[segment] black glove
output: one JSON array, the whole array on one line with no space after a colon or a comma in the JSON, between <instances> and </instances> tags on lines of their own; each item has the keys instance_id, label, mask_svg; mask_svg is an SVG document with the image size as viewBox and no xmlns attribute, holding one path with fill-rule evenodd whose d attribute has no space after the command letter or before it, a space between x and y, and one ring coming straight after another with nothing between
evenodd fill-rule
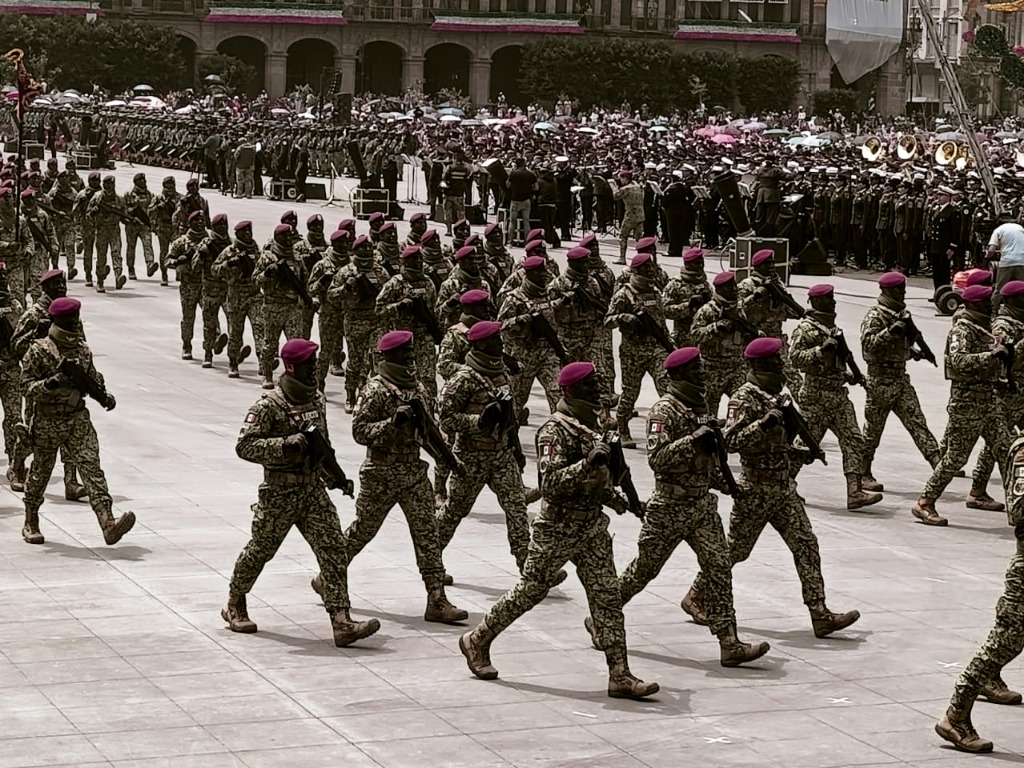
<instances>
[{"instance_id":1,"label":"black glove","mask_svg":"<svg viewBox=\"0 0 1024 768\"><path fill-rule=\"evenodd\" d=\"M838 347L838 340L834 337L829 337L822 345L822 349L827 352L835 353Z\"/></svg>"},{"instance_id":2,"label":"black glove","mask_svg":"<svg viewBox=\"0 0 1024 768\"><path fill-rule=\"evenodd\" d=\"M784 424L785 418L783 412L774 408L770 410L761 418L759 423L762 430L766 431Z\"/></svg>"},{"instance_id":3,"label":"black glove","mask_svg":"<svg viewBox=\"0 0 1024 768\"><path fill-rule=\"evenodd\" d=\"M715 439L714 432L712 428L706 425L702 425L690 435L691 443L700 444L706 449L713 446Z\"/></svg>"},{"instance_id":4,"label":"black glove","mask_svg":"<svg viewBox=\"0 0 1024 768\"><path fill-rule=\"evenodd\" d=\"M718 320L716 324L717 327L720 332L727 332L731 331L733 326L732 321L726 318L721 318L723 319Z\"/></svg>"},{"instance_id":5,"label":"black glove","mask_svg":"<svg viewBox=\"0 0 1024 768\"><path fill-rule=\"evenodd\" d=\"M41 320L36 324L35 337L37 339L45 338L48 334L51 324L49 320Z\"/></svg>"},{"instance_id":6,"label":"black glove","mask_svg":"<svg viewBox=\"0 0 1024 768\"><path fill-rule=\"evenodd\" d=\"M108 411L112 411L116 406L116 400L113 395L107 393L106 397L106 401L103 407Z\"/></svg>"},{"instance_id":7,"label":"black glove","mask_svg":"<svg viewBox=\"0 0 1024 768\"><path fill-rule=\"evenodd\" d=\"M305 436L300 433L295 433L285 438L283 445L283 451L286 458L298 458L303 455L307 447L307 440Z\"/></svg>"},{"instance_id":8,"label":"black glove","mask_svg":"<svg viewBox=\"0 0 1024 768\"><path fill-rule=\"evenodd\" d=\"M890 328L890 333L897 335L902 336L906 335L908 330L906 323L902 320L897 320Z\"/></svg>"},{"instance_id":9,"label":"black glove","mask_svg":"<svg viewBox=\"0 0 1024 768\"><path fill-rule=\"evenodd\" d=\"M634 326L639 322L639 318L637 316L630 314L624 314L620 316L620 326L625 328L629 328Z\"/></svg>"},{"instance_id":10,"label":"black glove","mask_svg":"<svg viewBox=\"0 0 1024 768\"><path fill-rule=\"evenodd\" d=\"M610 456L610 447L605 442L597 442L587 455L587 462L590 466L595 467L603 466L607 464Z\"/></svg>"},{"instance_id":11,"label":"black glove","mask_svg":"<svg viewBox=\"0 0 1024 768\"><path fill-rule=\"evenodd\" d=\"M63 385L63 378L59 374L48 377L44 382L44 388L50 391L53 391L59 388Z\"/></svg>"},{"instance_id":12,"label":"black glove","mask_svg":"<svg viewBox=\"0 0 1024 768\"><path fill-rule=\"evenodd\" d=\"M412 421L415 415L413 407L408 405L399 406L392 418L392 424L397 427L399 427Z\"/></svg>"},{"instance_id":13,"label":"black glove","mask_svg":"<svg viewBox=\"0 0 1024 768\"><path fill-rule=\"evenodd\" d=\"M276 277L279 271L279 265L276 263L271 263L265 270L265 276L270 277Z\"/></svg>"},{"instance_id":14,"label":"black glove","mask_svg":"<svg viewBox=\"0 0 1024 768\"><path fill-rule=\"evenodd\" d=\"M496 401L488 404L480 415L478 423L478 428L483 432L489 432L498 426L501 416L501 405Z\"/></svg>"},{"instance_id":15,"label":"black glove","mask_svg":"<svg viewBox=\"0 0 1024 768\"><path fill-rule=\"evenodd\" d=\"M1002 344L998 344L993 348L991 353L993 357L1000 361L1004 361L1008 359L1010 355L1009 349Z\"/></svg>"}]
</instances>

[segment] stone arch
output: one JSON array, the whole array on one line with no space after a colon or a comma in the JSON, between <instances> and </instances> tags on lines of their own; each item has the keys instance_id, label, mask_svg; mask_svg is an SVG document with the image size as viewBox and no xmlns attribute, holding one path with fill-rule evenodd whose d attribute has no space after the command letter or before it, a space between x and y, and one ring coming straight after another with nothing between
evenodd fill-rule
<instances>
[{"instance_id":1,"label":"stone arch","mask_svg":"<svg viewBox=\"0 0 1024 768\"><path fill-rule=\"evenodd\" d=\"M196 84L197 43L189 36L179 33L177 41L177 49L183 65L183 72L182 81L186 86L191 87Z\"/></svg>"},{"instance_id":2,"label":"stone arch","mask_svg":"<svg viewBox=\"0 0 1024 768\"><path fill-rule=\"evenodd\" d=\"M463 45L452 43L441 43L430 48L425 52L424 67L424 89L427 94L434 94L443 89L459 91L465 95L469 95L469 75L472 52Z\"/></svg>"},{"instance_id":3,"label":"stone arch","mask_svg":"<svg viewBox=\"0 0 1024 768\"><path fill-rule=\"evenodd\" d=\"M321 88L321 81L325 69L334 69L337 51L333 45L325 40L313 38L305 38L292 43L287 52L286 77L286 91L291 92L296 86L307 85L319 94ZM331 82L325 82L322 87L329 88Z\"/></svg>"},{"instance_id":4,"label":"stone arch","mask_svg":"<svg viewBox=\"0 0 1024 768\"><path fill-rule=\"evenodd\" d=\"M390 41L376 40L363 44L357 54L355 81L355 93L366 92L396 96L401 94L403 86L403 69L405 53L400 46Z\"/></svg>"},{"instance_id":5,"label":"stone arch","mask_svg":"<svg viewBox=\"0 0 1024 768\"><path fill-rule=\"evenodd\" d=\"M226 38L217 45L217 53L234 57L253 67L256 72L256 79L255 88L258 92L266 87L266 76L267 44L253 36L244 35Z\"/></svg>"},{"instance_id":6,"label":"stone arch","mask_svg":"<svg viewBox=\"0 0 1024 768\"><path fill-rule=\"evenodd\" d=\"M499 94L503 94L508 105L521 105L523 101L519 80L521 71L522 53L522 45L508 45L495 50L491 58L490 83L490 90L489 97L491 102L497 102Z\"/></svg>"}]
</instances>

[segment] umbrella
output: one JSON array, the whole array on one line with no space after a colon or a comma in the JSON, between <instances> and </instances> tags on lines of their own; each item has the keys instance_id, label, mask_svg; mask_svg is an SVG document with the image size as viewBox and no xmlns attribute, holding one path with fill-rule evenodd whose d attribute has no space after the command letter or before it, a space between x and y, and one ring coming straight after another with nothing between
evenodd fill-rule
<instances>
[{"instance_id":1,"label":"umbrella","mask_svg":"<svg viewBox=\"0 0 1024 768\"><path fill-rule=\"evenodd\" d=\"M283 108L274 108L270 110L270 114L277 116L282 116L287 115L291 112L287 109Z\"/></svg>"},{"instance_id":2,"label":"umbrella","mask_svg":"<svg viewBox=\"0 0 1024 768\"><path fill-rule=\"evenodd\" d=\"M120 99L116 99L104 103L103 107L121 107L126 106L126 102Z\"/></svg>"},{"instance_id":3,"label":"umbrella","mask_svg":"<svg viewBox=\"0 0 1024 768\"><path fill-rule=\"evenodd\" d=\"M722 145L730 144L734 144L738 141L735 137L726 133L720 133L711 137L711 142Z\"/></svg>"},{"instance_id":4,"label":"umbrella","mask_svg":"<svg viewBox=\"0 0 1024 768\"><path fill-rule=\"evenodd\" d=\"M555 132L559 130L558 126L553 123L549 122L539 122L534 125L534 132Z\"/></svg>"},{"instance_id":5,"label":"umbrella","mask_svg":"<svg viewBox=\"0 0 1024 768\"><path fill-rule=\"evenodd\" d=\"M752 121L745 124L740 128L744 131L749 132L753 132L762 131L767 128L767 124L759 121Z\"/></svg>"},{"instance_id":6,"label":"umbrella","mask_svg":"<svg viewBox=\"0 0 1024 768\"><path fill-rule=\"evenodd\" d=\"M498 126L506 124L508 122L506 119L498 118L485 118L482 123L487 126Z\"/></svg>"},{"instance_id":7,"label":"umbrella","mask_svg":"<svg viewBox=\"0 0 1024 768\"><path fill-rule=\"evenodd\" d=\"M462 125L464 127L479 127L483 125L482 121L475 119L466 119L468 120L463 120Z\"/></svg>"},{"instance_id":8,"label":"umbrella","mask_svg":"<svg viewBox=\"0 0 1024 768\"><path fill-rule=\"evenodd\" d=\"M444 123L454 123L461 122L462 117L452 114L445 114L440 117L440 121Z\"/></svg>"},{"instance_id":9,"label":"umbrella","mask_svg":"<svg viewBox=\"0 0 1024 768\"><path fill-rule=\"evenodd\" d=\"M995 138L1003 139L1005 138L1016 137L1015 133L1007 131L999 131L994 134Z\"/></svg>"},{"instance_id":10,"label":"umbrella","mask_svg":"<svg viewBox=\"0 0 1024 768\"><path fill-rule=\"evenodd\" d=\"M790 131L787 129L780 129L776 128L765 131L764 135L774 137L787 137L790 135Z\"/></svg>"},{"instance_id":11,"label":"umbrella","mask_svg":"<svg viewBox=\"0 0 1024 768\"><path fill-rule=\"evenodd\" d=\"M149 93L154 92L155 89L152 86L144 84L140 84L133 87L133 92L144 93Z\"/></svg>"},{"instance_id":12,"label":"umbrella","mask_svg":"<svg viewBox=\"0 0 1024 768\"><path fill-rule=\"evenodd\" d=\"M663 132L667 132L668 128L663 125L654 125L649 127L649 131L658 133Z\"/></svg>"},{"instance_id":13,"label":"umbrella","mask_svg":"<svg viewBox=\"0 0 1024 768\"><path fill-rule=\"evenodd\" d=\"M147 96L140 96L132 99L128 106L149 109L164 109L168 106L165 102L157 97Z\"/></svg>"},{"instance_id":14,"label":"umbrella","mask_svg":"<svg viewBox=\"0 0 1024 768\"><path fill-rule=\"evenodd\" d=\"M578 133L596 135L600 132L596 129L588 127L582 127L577 130Z\"/></svg>"},{"instance_id":15,"label":"umbrella","mask_svg":"<svg viewBox=\"0 0 1024 768\"><path fill-rule=\"evenodd\" d=\"M818 135L818 138L822 139L826 139L832 142L836 142L841 141L844 139L843 135L833 131L827 131Z\"/></svg>"},{"instance_id":16,"label":"umbrella","mask_svg":"<svg viewBox=\"0 0 1024 768\"><path fill-rule=\"evenodd\" d=\"M936 134L935 139L940 142L951 141L966 141L966 135L960 132L947 131L945 132Z\"/></svg>"},{"instance_id":17,"label":"umbrella","mask_svg":"<svg viewBox=\"0 0 1024 768\"><path fill-rule=\"evenodd\" d=\"M223 82L220 76L216 74L210 74L203 78L203 82L210 83L219 84Z\"/></svg>"},{"instance_id":18,"label":"umbrella","mask_svg":"<svg viewBox=\"0 0 1024 768\"><path fill-rule=\"evenodd\" d=\"M439 110L439 114L443 116L455 116L461 118L465 116L464 111L458 108L446 106Z\"/></svg>"},{"instance_id":19,"label":"umbrella","mask_svg":"<svg viewBox=\"0 0 1024 768\"><path fill-rule=\"evenodd\" d=\"M174 111L175 114L189 114L194 111L194 105L190 104Z\"/></svg>"}]
</instances>

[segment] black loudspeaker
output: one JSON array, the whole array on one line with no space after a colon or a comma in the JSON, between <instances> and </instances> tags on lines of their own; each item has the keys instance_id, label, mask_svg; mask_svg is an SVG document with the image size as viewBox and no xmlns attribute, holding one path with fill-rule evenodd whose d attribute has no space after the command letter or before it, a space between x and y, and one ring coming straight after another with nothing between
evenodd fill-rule
<instances>
[{"instance_id":1,"label":"black loudspeaker","mask_svg":"<svg viewBox=\"0 0 1024 768\"><path fill-rule=\"evenodd\" d=\"M334 98L334 104L333 117L334 121L337 125L346 127L350 125L353 100L353 94L349 93L337 93Z\"/></svg>"},{"instance_id":2,"label":"black loudspeaker","mask_svg":"<svg viewBox=\"0 0 1024 768\"><path fill-rule=\"evenodd\" d=\"M481 165L488 173L492 181L496 184L503 190L507 187L508 175L500 159L492 158L482 162Z\"/></svg>"},{"instance_id":3,"label":"black loudspeaker","mask_svg":"<svg viewBox=\"0 0 1024 768\"><path fill-rule=\"evenodd\" d=\"M359 145L356 141L349 141L347 145L347 149L349 153L353 168L356 172L359 179L364 182L367 178L367 173Z\"/></svg>"},{"instance_id":4,"label":"black loudspeaker","mask_svg":"<svg viewBox=\"0 0 1024 768\"><path fill-rule=\"evenodd\" d=\"M485 213L480 205L471 205L466 207L466 218L470 225L478 226L485 225L487 222Z\"/></svg>"},{"instance_id":5,"label":"black loudspeaker","mask_svg":"<svg viewBox=\"0 0 1024 768\"><path fill-rule=\"evenodd\" d=\"M827 255L819 240L815 238L798 253L790 270L795 274L814 276L830 276L834 273L831 266L827 260Z\"/></svg>"},{"instance_id":6,"label":"black loudspeaker","mask_svg":"<svg viewBox=\"0 0 1024 768\"><path fill-rule=\"evenodd\" d=\"M750 271L750 260L755 252L765 249L769 249L773 251L777 273L784 284L788 284L788 276L792 270L789 263L789 239L780 238L736 237L736 248L730 257L730 270L736 273L738 281L746 278Z\"/></svg>"},{"instance_id":7,"label":"black loudspeaker","mask_svg":"<svg viewBox=\"0 0 1024 768\"><path fill-rule=\"evenodd\" d=\"M725 171L712 179L711 184L720 194L723 208L729 221L737 232L737 237L748 237L754 234L748 218L738 184L738 178L730 171Z\"/></svg>"},{"instance_id":8,"label":"black loudspeaker","mask_svg":"<svg viewBox=\"0 0 1024 768\"><path fill-rule=\"evenodd\" d=\"M45 148L43 144L26 142L23 146L25 158L30 160L33 159L44 159L45 155Z\"/></svg>"},{"instance_id":9,"label":"black loudspeaker","mask_svg":"<svg viewBox=\"0 0 1024 768\"><path fill-rule=\"evenodd\" d=\"M395 201L390 202L390 209L387 215L387 219L394 221L404 221L405 209Z\"/></svg>"},{"instance_id":10,"label":"black loudspeaker","mask_svg":"<svg viewBox=\"0 0 1024 768\"><path fill-rule=\"evenodd\" d=\"M307 200L327 200L327 195L326 187L323 183L308 182L305 185L305 192Z\"/></svg>"},{"instance_id":11,"label":"black loudspeaker","mask_svg":"<svg viewBox=\"0 0 1024 768\"><path fill-rule=\"evenodd\" d=\"M364 189L360 187L356 189L352 199L353 213L358 220L366 220L374 213L379 212L387 216L390 208L387 191L379 189Z\"/></svg>"},{"instance_id":12,"label":"black loudspeaker","mask_svg":"<svg viewBox=\"0 0 1024 768\"><path fill-rule=\"evenodd\" d=\"M293 182L290 180L272 180L269 185L269 193L268 197L273 200L294 200L297 196L297 192Z\"/></svg>"}]
</instances>

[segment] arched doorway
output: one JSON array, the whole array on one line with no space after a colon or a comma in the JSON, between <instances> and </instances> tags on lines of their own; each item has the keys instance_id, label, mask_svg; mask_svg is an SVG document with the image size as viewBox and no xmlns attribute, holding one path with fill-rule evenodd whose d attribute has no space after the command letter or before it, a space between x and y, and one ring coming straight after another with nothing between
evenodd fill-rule
<instances>
[{"instance_id":1,"label":"arched doorway","mask_svg":"<svg viewBox=\"0 0 1024 768\"><path fill-rule=\"evenodd\" d=\"M254 88L257 92L265 88L266 60L267 50L265 45L259 40L249 37L232 37L221 42L217 48L218 53L238 59L251 67L255 70L255 79Z\"/></svg>"},{"instance_id":2,"label":"arched doorway","mask_svg":"<svg viewBox=\"0 0 1024 768\"><path fill-rule=\"evenodd\" d=\"M498 50L492 55L490 82L490 102L497 102L499 94L503 94L508 105L523 105L522 96L519 82L522 57L522 48L518 46L508 46Z\"/></svg>"},{"instance_id":3,"label":"arched doorway","mask_svg":"<svg viewBox=\"0 0 1024 768\"><path fill-rule=\"evenodd\" d=\"M400 95L403 87L402 76L404 54L402 48L393 43L382 41L375 41L363 45L357 56L355 92L360 93L366 92L387 95ZM345 84L347 88L352 88L354 84ZM415 85L409 82L408 86Z\"/></svg>"},{"instance_id":4,"label":"arched doorway","mask_svg":"<svg viewBox=\"0 0 1024 768\"><path fill-rule=\"evenodd\" d=\"M196 43L191 39L187 37L179 35L177 48L183 65L182 82L185 87L193 87L196 83L196 69L197 47Z\"/></svg>"},{"instance_id":5,"label":"arched doorway","mask_svg":"<svg viewBox=\"0 0 1024 768\"><path fill-rule=\"evenodd\" d=\"M463 46L451 43L445 43L433 47L426 52L424 64L425 91L429 96L445 89L460 92L467 96L469 92L469 75L471 52Z\"/></svg>"},{"instance_id":6,"label":"arched doorway","mask_svg":"<svg viewBox=\"0 0 1024 768\"><path fill-rule=\"evenodd\" d=\"M316 93L320 92L324 71L328 69L328 82L323 83L323 88L330 88L330 70L334 69L336 52L334 46L324 40L314 39L304 39L294 43L289 47L287 55L286 88L288 92L299 86L307 85Z\"/></svg>"}]
</instances>

